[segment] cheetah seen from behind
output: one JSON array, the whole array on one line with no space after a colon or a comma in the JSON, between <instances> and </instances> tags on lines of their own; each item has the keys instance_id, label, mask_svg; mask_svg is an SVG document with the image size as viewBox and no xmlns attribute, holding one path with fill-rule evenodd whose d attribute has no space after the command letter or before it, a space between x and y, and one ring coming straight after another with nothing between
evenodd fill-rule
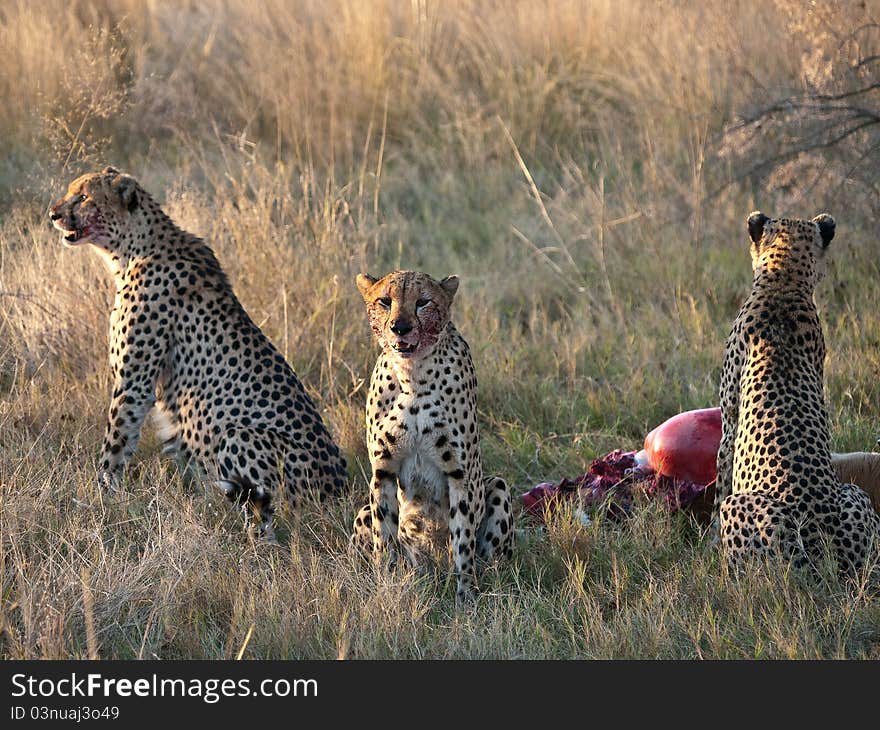
<instances>
[{"instance_id":1,"label":"cheetah seen from behind","mask_svg":"<svg viewBox=\"0 0 880 730\"><path fill-rule=\"evenodd\" d=\"M723 550L733 565L755 555L776 555L798 566L815 565L822 555L822 543L829 542L841 571L852 573L862 568L880 532L880 520L868 497L858 486L840 483L833 469L823 385L825 343L814 300L814 289L825 273L827 249L835 233L835 221L825 213L811 220L771 219L757 211L748 216L754 284L736 319L727 342L721 379L722 439L718 455L715 515Z\"/></svg>"},{"instance_id":2,"label":"cheetah seen from behind","mask_svg":"<svg viewBox=\"0 0 880 730\"><path fill-rule=\"evenodd\" d=\"M475 596L477 560L488 561L497 555L509 556L512 552L513 530L510 495L505 482L497 477L483 478L476 412L476 375L467 343L450 321L450 308L459 283L454 275L438 281L421 272L396 271L379 280L361 273L356 281L367 307L371 328L382 349L373 371L366 408L367 443L372 470L369 502L355 518L353 542L366 552L371 550L378 560L386 549L394 560L399 546L413 567L423 565L430 552L450 543L457 585L456 598L458 604Z\"/></svg>"},{"instance_id":3,"label":"cheetah seen from behind","mask_svg":"<svg viewBox=\"0 0 880 730\"><path fill-rule=\"evenodd\" d=\"M173 452L187 465L197 467L233 501L250 504L264 538L273 539L272 516L282 483L294 505L308 493L324 497L341 490L347 482L345 462L315 407L290 366L243 309L211 248L197 237L178 228L134 178L109 167L100 173L79 176L50 211L50 218L68 246L91 244L104 258L115 278L116 296L110 319L109 356L113 389L99 467L99 481L104 488L117 489L125 466L135 451L146 415L154 405L166 452Z\"/></svg>"}]
</instances>

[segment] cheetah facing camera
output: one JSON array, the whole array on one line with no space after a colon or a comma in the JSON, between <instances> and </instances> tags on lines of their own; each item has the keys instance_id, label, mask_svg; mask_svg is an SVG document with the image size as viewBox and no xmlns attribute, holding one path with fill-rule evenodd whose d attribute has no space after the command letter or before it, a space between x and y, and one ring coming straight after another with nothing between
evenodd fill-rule
<instances>
[{"instance_id":1,"label":"cheetah facing camera","mask_svg":"<svg viewBox=\"0 0 880 730\"><path fill-rule=\"evenodd\" d=\"M754 555L776 555L798 566L816 565L825 542L830 544L841 571L850 574L862 568L880 532L880 520L867 495L855 485L839 483L833 468L829 444L829 430L823 388L824 339L813 297L815 287L824 274L827 249L836 231L833 218L823 214L811 220L771 219L757 211L748 217L754 278L752 290L738 314L727 342L720 387L723 428L718 460L715 514L723 550L734 565Z\"/></svg>"},{"instance_id":2,"label":"cheetah facing camera","mask_svg":"<svg viewBox=\"0 0 880 730\"><path fill-rule=\"evenodd\" d=\"M378 559L387 548L394 560L399 545L413 567L423 564L430 553L451 541L458 603L472 597L476 588L476 559L487 561L498 555L511 555L513 532L510 496L505 482L496 476L483 480L476 416L476 376L467 343L450 321L449 310L458 286L457 277L448 277L438 282L422 272L397 271L379 280L362 274L356 280L367 307L370 325L382 349L373 371L366 409L367 444L372 468L369 505L361 509L355 520L353 543Z\"/></svg>"},{"instance_id":3,"label":"cheetah facing camera","mask_svg":"<svg viewBox=\"0 0 880 730\"><path fill-rule=\"evenodd\" d=\"M135 179L108 167L100 173L83 175L71 183L65 196L52 206L49 216L69 247L89 243L102 254L115 278L116 296L110 319L110 362L113 390L100 460L99 482L114 491L137 445L143 421L155 404L166 451L176 453L182 462L198 467L234 501L250 504L263 536L272 540L273 503L282 482L294 504L311 491L323 498L340 490L346 482L346 465L315 407L287 362L244 311L210 247L197 237L179 229Z\"/></svg>"}]
</instances>

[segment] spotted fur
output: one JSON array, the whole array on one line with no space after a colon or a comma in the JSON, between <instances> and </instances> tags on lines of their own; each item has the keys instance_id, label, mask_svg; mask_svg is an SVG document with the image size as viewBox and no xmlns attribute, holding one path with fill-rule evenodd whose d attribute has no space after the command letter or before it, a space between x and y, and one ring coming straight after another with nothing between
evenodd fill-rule
<instances>
[{"instance_id":1,"label":"spotted fur","mask_svg":"<svg viewBox=\"0 0 880 730\"><path fill-rule=\"evenodd\" d=\"M324 497L342 489L346 482L346 464L314 405L287 362L242 308L211 248L200 239L178 228L134 178L107 167L102 173L84 175L71 183L67 192L50 210L50 217L67 245L90 244L102 254L114 276L117 291L110 319L109 356L113 389L100 459L100 484L112 490L118 486L126 464L134 453L146 415L155 405L167 451L175 452L183 462L198 467L232 499L250 504L265 536L271 539L273 504L282 482L294 506L309 492Z\"/></svg>"},{"instance_id":2,"label":"spotted fur","mask_svg":"<svg viewBox=\"0 0 880 730\"><path fill-rule=\"evenodd\" d=\"M476 414L476 376L467 343L450 321L450 308L459 283L455 276L438 282L422 272L396 271L378 280L362 274L356 279L368 310L371 327L382 349L372 375L366 410L367 443L372 467L369 502L355 518L353 542L379 558L386 549L394 555L399 545L412 565L423 565L428 556L450 541L459 603L472 597L476 589L477 558L483 561L512 553L513 531L510 496L505 482L497 477L483 478Z\"/></svg>"},{"instance_id":3,"label":"spotted fur","mask_svg":"<svg viewBox=\"0 0 880 730\"><path fill-rule=\"evenodd\" d=\"M834 235L835 222L828 214L809 220L771 219L757 211L748 218L754 276L752 290L738 314L726 346L720 389L723 425L714 513L724 552L734 565L753 555L776 555L802 566L817 563L825 543L830 544L840 568L849 573L861 569L880 532L880 520L867 495L858 486L840 483L833 469L829 443L829 429L823 389L824 339L813 297L815 287L825 273L827 249Z\"/></svg>"}]
</instances>

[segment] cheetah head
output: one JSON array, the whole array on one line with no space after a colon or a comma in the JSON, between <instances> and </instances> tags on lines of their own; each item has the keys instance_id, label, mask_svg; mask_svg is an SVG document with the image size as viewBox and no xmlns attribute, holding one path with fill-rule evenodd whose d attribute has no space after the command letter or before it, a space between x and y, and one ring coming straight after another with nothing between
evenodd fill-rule
<instances>
[{"instance_id":1,"label":"cheetah head","mask_svg":"<svg viewBox=\"0 0 880 730\"><path fill-rule=\"evenodd\" d=\"M822 213L810 220L789 219L785 218L772 219L758 210L748 215L747 226L751 241L750 250L754 272L761 270L785 270L789 276L801 276L816 285L825 274L827 263L827 250L835 234L835 221L830 215Z\"/></svg>"},{"instance_id":2,"label":"cheetah head","mask_svg":"<svg viewBox=\"0 0 880 730\"><path fill-rule=\"evenodd\" d=\"M112 251L121 233L129 226L131 217L136 213L145 193L134 178L120 173L112 167L107 167L102 172L83 175L72 182L64 196L51 206L49 215L54 227L62 233L62 239L66 246L76 246L87 243Z\"/></svg>"},{"instance_id":3,"label":"cheetah head","mask_svg":"<svg viewBox=\"0 0 880 730\"><path fill-rule=\"evenodd\" d=\"M378 279L361 273L357 277L356 282L366 304L371 327L383 350L394 357L407 360L428 354L450 320L450 308L459 283L457 276L449 276L439 282L424 273L409 271L397 271Z\"/></svg>"}]
</instances>

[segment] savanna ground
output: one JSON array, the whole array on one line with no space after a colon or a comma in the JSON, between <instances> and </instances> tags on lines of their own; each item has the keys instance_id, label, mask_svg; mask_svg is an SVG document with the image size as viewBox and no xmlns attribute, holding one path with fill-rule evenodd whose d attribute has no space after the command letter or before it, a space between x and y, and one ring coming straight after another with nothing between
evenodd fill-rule
<instances>
[{"instance_id":1,"label":"savanna ground","mask_svg":"<svg viewBox=\"0 0 880 730\"><path fill-rule=\"evenodd\" d=\"M5 657L285 658L880 657L880 603L863 587L757 570L733 577L693 521L648 504L622 524L599 519L586 529L563 512L543 531L525 531L512 562L486 575L475 610L456 612L448 579L377 574L344 550L352 515L366 495L363 407L375 351L353 276L407 267L462 277L454 318L470 342L480 378L479 413L486 470L504 475L517 490L583 471L592 458L616 447L636 448L650 428L681 410L714 405L725 336L751 281L744 219L752 209L804 217L830 211L838 222L831 269L817 296L829 348L826 376L835 450L870 450L880 429L878 211L880 3L612 0L400 2L361 0L173 2L169 0L8 0L0 5L0 316L0 654ZM95 254L64 248L47 223L46 207L76 175L109 164L130 172L159 198L179 224L211 242L243 303L297 370L349 458L352 493L323 512L281 516L281 546L254 544L225 500L186 483L159 451L148 427L122 497L105 500L95 486L95 466L108 398L106 338L112 281Z\"/></svg>"}]
</instances>

